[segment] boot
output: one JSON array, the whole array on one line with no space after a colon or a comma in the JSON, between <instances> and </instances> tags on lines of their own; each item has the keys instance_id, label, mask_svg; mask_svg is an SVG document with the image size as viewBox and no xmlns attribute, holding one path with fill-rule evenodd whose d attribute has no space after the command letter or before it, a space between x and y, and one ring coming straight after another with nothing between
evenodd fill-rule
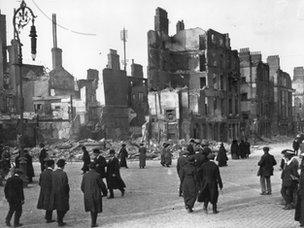
<instances>
[{"instance_id":1,"label":"boot","mask_svg":"<svg viewBox=\"0 0 304 228\"><path fill-rule=\"evenodd\" d=\"M213 204L213 213L215 214L219 213L217 209L217 205L215 204Z\"/></svg>"}]
</instances>

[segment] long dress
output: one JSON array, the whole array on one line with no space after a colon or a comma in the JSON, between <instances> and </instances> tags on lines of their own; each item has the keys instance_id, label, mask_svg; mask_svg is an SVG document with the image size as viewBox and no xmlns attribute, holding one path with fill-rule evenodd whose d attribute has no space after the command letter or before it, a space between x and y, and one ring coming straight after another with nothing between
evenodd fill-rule
<instances>
[{"instance_id":1,"label":"long dress","mask_svg":"<svg viewBox=\"0 0 304 228\"><path fill-rule=\"evenodd\" d=\"M218 162L218 166L220 167L227 166L228 157L227 156L226 152L227 152L225 148L223 147L225 146L221 146L219 149L219 151L216 159Z\"/></svg>"}]
</instances>

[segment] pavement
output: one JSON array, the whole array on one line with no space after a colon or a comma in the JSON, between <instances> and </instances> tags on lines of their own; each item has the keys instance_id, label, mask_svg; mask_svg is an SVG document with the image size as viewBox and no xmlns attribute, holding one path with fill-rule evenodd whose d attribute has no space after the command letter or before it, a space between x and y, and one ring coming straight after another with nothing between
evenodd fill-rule
<instances>
[{"instance_id":1,"label":"pavement","mask_svg":"<svg viewBox=\"0 0 304 228\"><path fill-rule=\"evenodd\" d=\"M229 160L227 167L220 168L221 175L224 185L223 191L220 195L218 206L219 214L213 214L210 205L209 214L203 213L203 204L195 203L194 213L188 214L184 207L183 198L178 197L179 180L176 171L176 159L171 168L162 167L158 161L147 161L147 168L139 170L138 161L128 161L129 169L121 168L121 174L127 186L125 196L121 197L119 191L115 191L115 199L109 199L103 198L103 213L99 214L98 223L101 227L179 227L234 228L252 228L261 227L288 228L299 227L299 223L294 221L294 210L282 210L280 190L281 183L279 165L275 169L272 179L273 195L260 196L259 176L257 178L258 161L262 153L261 149L264 145L260 145L247 160ZM66 227L90 227L90 214L84 212L83 197L80 187L81 179L81 162L67 163L66 169L71 189L70 196L70 210L65 217ZM46 224L44 220L44 211L36 209L40 189L38 185L39 166L36 162L34 166L36 172L35 183L24 190L26 199L21 220L25 227L44 227L48 228L57 227L57 223ZM4 198L3 187L0 191L0 227L5 227L4 220L9 206ZM282 142L269 145L272 149L270 153L274 154L278 164L281 157L280 150L290 147L291 142Z\"/></svg>"}]
</instances>

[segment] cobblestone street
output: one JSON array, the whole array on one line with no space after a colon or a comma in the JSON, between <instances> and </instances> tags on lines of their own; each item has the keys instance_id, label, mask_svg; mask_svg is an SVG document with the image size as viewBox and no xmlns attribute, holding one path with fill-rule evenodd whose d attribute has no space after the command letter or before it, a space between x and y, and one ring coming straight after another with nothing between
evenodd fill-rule
<instances>
[{"instance_id":1,"label":"cobblestone street","mask_svg":"<svg viewBox=\"0 0 304 228\"><path fill-rule=\"evenodd\" d=\"M260 196L259 180L257 176L257 163L262 152L257 150L248 160L228 160L228 166L220 169L224 185L223 194L220 195L218 207L220 213L215 215L211 212L207 215L203 213L203 205L197 202L194 208L194 213L188 214L184 208L183 199L178 196L178 189L179 181L176 172L176 159L171 168L160 167L159 161L147 161L147 169L138 169L138 161L129 162L130 169L121 169L122 176L127 184L126 195L122 198L119 191L115 193L115 199L108 199L104 198L103 203L104 212L99 215L98 224L103 227L266 227L285 228L298 227L298 223L294 221L294 210L286 211L282 209L280 190L280 173L278 164L275 168L274 176L272 177L273 195L269 196ZM66 168L71 188L70 201L70 210L65 217L68 227L90 227L90 216L84 212L83 203L83 196L80 190L81 174L81 163L69 163ZM39 191L39 187L36 183L24 190L26 199L21 220L26 227L57 227L57 223L49 224L44 224L44 211L38 211L36 207ZM273 149L269 151L276 156L277 163L279 163L281 150L289 147L290 143L271 145ZM1 188L0 197L1 195L0 214L3 226L8 206L3 195L3 188ZM37 163L34 170L39 170ZM36 182L38 176L36 171Z\"/></svg>"}]
</instances>

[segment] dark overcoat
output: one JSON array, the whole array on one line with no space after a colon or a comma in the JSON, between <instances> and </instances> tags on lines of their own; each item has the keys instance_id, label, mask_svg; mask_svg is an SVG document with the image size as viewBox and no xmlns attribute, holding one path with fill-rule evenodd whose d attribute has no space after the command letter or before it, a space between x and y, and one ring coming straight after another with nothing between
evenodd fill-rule
<instances>
[{"instance_id":1,"label":"dark overcoat","mask_svg":"<svg viewBox=\"0 0 304 228\"><path fill-rule=\"evenodd\" d=\"M190 155L194 155L195 153L195 151L192 145L193 144L189 144L187 147L187 152L188 150Z\"/></svg>"},{"instance_id":2,"label":"dark overcoat","mask_svg":"<svg viewBox=\"0 0 304 228\"><path fill-rule=\"evenodd\" d=\"M102 178L105 178L106 176L105 168L107 165L106 159L100 154L101 155L97 155L99 156L95 157L93 161L95 165L96 169L96 171L100 174Z\"/></svg>"},{"instance_id":3,"label":"dark overcoat","mask_svg":"<svg viewBox=\"0 0 304 228\"><path fill-rule=\"evenodd\" d=\"M40 175L39 182L40 188L40 192L37 207L37 209L52 210L51 198L52 188L52 182L53 170L48 168L47 167Z\"/></svg>"},{"instance_id":4,"label":"dark overcoat","mask_svg":"<svg viewBox=\"0 0 304 228\"><path fill-rule=\"evenodd\" d=\"M218 162L218 166L220 167L224 166L227 166L228 157L227 156L227 152L225 148L223 147L225 146L221 146L219 149L219 151L216 159Z\"/></svg>"},{"instance_id":5,"label":"dark overcoat","mask_svg":"<svg viewBox=\"0 0 304 228\"><path fill-rule=\"evenodd\" d=\"M179 156L179 157L177 161L177 167L176 165L178 175L181 181L182 174L182 170L184 166L187 162L187 157L186 155L183 155Z\"/></svg>"},{"instance_id":6,"label":"dark overcoat","mask_svg":"<svg viewBox=\"0 0 304 228\"><path fill-rule=\"evenodd\" d=\"M90 162L91 162L89 153L88 152L84 152L83 155L82 159L83 163L83 167L80 169L84 172L90 171L89 170L89 166Z\"/></svg>"},{"instance_id":7,"label":"dark overcoat","mask_svg":"<svg viewBox=\"0 0 304 228\"><path fill-rule=\"evenodd\" d=\"M108 161L107 167L107 171L106 175L107 185L109 189L121 189L127 186L125 184L121 177L120 173L120 169L119 162L118 158L114 157Z\"/></svg>"},{"instance_id":8,"label":"dark overcoat","mask_svg":"<svg viewBox=\"0 0 304 228\"><path fill-rule=\"evenodd\" d=\"M238 159L239 157L239 146L236 140L234 140L233 142L232 140L231 149L230 147L231 155L232 159Z\"/></svg>"},{"instance_id":9,"label":"dark overcoat","mask_svg":"<svg viewBox=\"0 0 304 228\"><path fill-rule=\"evenodd\" d=\"M147 151L145 147L140 147L139 150L139 166L143 168L146 166L146 153Z\"/></svg>"},{"instance_id":10,"label":"dark overcoat","mask_svg":"<svg viewBox=\"0 0 304 228\"><path fill-rule=\"evenodd\" d=\"M102 212L102 194L107 192L107 190L99 173L98 173L94 170L90 170L90 171L84 174L82 179L81 188L81 189L84 194L84 203L85 211L88 212L88 211L95 212L99 213Z\"/></svg>"},{"instance_id":11,"label":"dark overcoat","mask_svg":"<svg viewBox=\"0 0 304 228\"><path fill-rule=\"evenodd\" d=\"M199 192L198 201L201 202L211 202L212 204L217 203L218 197L218 185L221 189L223 186L220 174L219 167L212 161L207 161L199 167L198 172L199 188Z\"/></svg>"},{"instance_id":12,"label":"dark overcoat","mask_svg":"<svg viewBox=\"0 0 304 228\"><path fill-rule=\"evenodd\" d=\"M290 161L288 165L288 163L286 163L284 168L281 174L282 182L282 186L286 187L290 187L295 185L295 181L293 180L292 176L297 177L299 177L298 170L298 163L296 159L296 158L292 157L293 161Z\"/></svg>"},{"instance_id":13,"label":"dark overcoat","mask_svg":"<svg viewBox=\"0 0 304 228\"><path fill-rule=\"evenodd\" d=\"M123 147L124 148L121 148L119 153L120 161L120 166L123 167L127 167L126 159L128 156L128 154L127 150Z\"/></svg>"},{"instance_id":14,"label":"dark overcoat","mask_svg":"<svg viewBox=\"0 0 304 228\"><path fill-rule=\"evenodd\" d=\"M164 148L164 163L167 167L168 166L172 164L172 155L171 150L167 147L168 148Z\"/></svg>"},{"instance_id":15,"label":"dark overcoat","mask_svg":"<svg viewBox=\"0 0 304 228\"><path fill-rule=\"evenodd\" d=\"M267 153L267 154L262 155L262 156L259 162L258 161L259 168L258 175L264 177L271 177L269 176L273 175L273 165L274 167L277 163L273 155Z\"/></svg>"},{"instance_id":16,"label":"dark overcoat","mask_svg":"<svg viewBox=\"0 0 304 228\"><path fill-rule=\"evenodd\" d=\"M299 223L304 224L304 172L303 167L301 173L299 180L299 187L297 193L297 199L295 211L295 220L301 222Z\"/></svg>"},{"instance_id":17,"label":"dark overcoat","mask_svg":"<svg viewBox=\"0 0 304 228\"><path fill-rule=\"evenodd\" d=\"M55 209L61 211L68 211L69 209L69 193L70 189L67 175L63 170L58 168L57 170L53 172L52 184L51 203L52 209L55 210Z\"/></svg>"},{"instance_id":18,"label":"dark overcoat","mask_svg":"<svg viewBox=\"0 0 304 228\"><path fill-rule=\"evenodd\" d=\"M250 153L250 143L247 141L245 141L245 153L247 156L248 157Z\"/></svg>"},{"instance_id":19,"label":"dark overcoat","mask_svg":"<svg viewBox=\"0 0 304 228\"><path fill-rule=\"evenodd\" d=\"M35 176L34 174L34 170L33 166L32 159L31 155L27 154L25 154L26 164L26 173L29 178L30 176L30 178ZM15 159L15 164L16 168L20 168L20 155L18 155Z\"/></svg>"},{"instance_id":20,"label":"dark overcoat","mask_svg":"<svg viewBox=\"0 0 304 228\"><path fill-rule=\"evenodd\" d=\"M207 155L205 151L204 150L200 150L196 152L195 155L193 155L195 159L195 165L196 167L200 167L204 162L208 161Z\"/></svg>"},{"instance_id":21,"label":"dark overcoat","mask_svg":"<svg viewBox=\"0 0 304 228\"><path fill-rule=\"evenodd\" d=\"M188 158L187 162L185 162L180 172L181 174L181 184L184 200L185 206L188 208L193 208L195 202L197 197L197 187L196 180L197 182L196 174L196 170L194 162L188 160L190 159Z\"/></svg>"},{"instance_id":22,"label":"dark overcoat","mask_svg":"<svg viewBox=\"0 0 304 228\"><path fill-rule=\"evenodd\" d=\"M241 141L239 145L239 155L241 158L245 158L246 156L246 149L247 151L246 143L243 141Z\"/></svg>"},{"instance_id":23,"label":"dark overcoat","mask_svg":"<svg viewBox=\"0 0 304 228\"><path fill-rule=\"evenodd\" d=\"M24 201L23 180L18 176L15 175L9 178L8 178L4 188L5 197L9 203L16 206L22 204L22 201Z\"/></svg>"}]
</instances>

